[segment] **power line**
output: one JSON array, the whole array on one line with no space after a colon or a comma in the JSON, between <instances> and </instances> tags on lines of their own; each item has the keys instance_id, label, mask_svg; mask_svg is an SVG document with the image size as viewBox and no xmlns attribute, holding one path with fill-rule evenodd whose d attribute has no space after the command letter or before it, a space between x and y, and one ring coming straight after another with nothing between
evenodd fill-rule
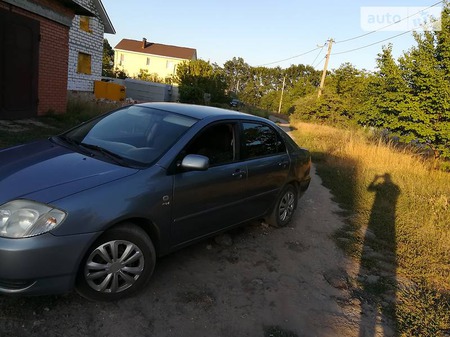
<instances>
[{"instance_id":1,"label":"power line","mask_svg":"<svg viewBox=\"0 0 450 337\"><path fill-rule=\"evenodd\" d=\"M428 7L402 19L386 26L380 28L376 30L368 32L364 34L350 38L343 40L335 42L336 44L340 43L344 43L350 41L361 38L379 31L383 30L399 23L412 17L416 16L416 15L436 6L443 3L445 1L443 0L440 1Z\"/></svg>"},{"instance_id":2,"label":"power line","mask_svg":"<svg viewBox=\"0 0 450 337\"><path fill-rule=\"evenodd\" d=\"M362 49L378 44L395 38L406 34L411 32L413 31L407 31L405 32L404 32L388 38L360 47L345 51L336 53L332 53L333 57L335 55L338 55L348 53Z\"/></svg>"},{"instance_id":3,"label":"power line","mask_svg":"<svg viewBox=\"0 0 450 337\"><path fill-rule=\"evenodd\" d=\"M289 60L306 55L317 50L321 48L322 47L317 47L313 49L301 54L297 55L281 60L268 63L260 65L259 65L260 67L282 62Z\"/></svg>"},{"instance_id":4,"label":"power line","mask_svg":"<svg viewBox=\"0 0 450 337\"><path fill-rule=\"evenodd\" d=\"M364 37L387 28L397 24L407 19L436 6L443 3L445 1L441 0L430 6L411 15L393 23L370 32L361 35L346 39L340 41L334 42L335 44L339 43L343 43ZM279 63L286 61L306 55L320 49L319 53L315 59L312 63L314 63L322 51L324 46L320 47L317 47L306 52L287 58L280 60L259 65L260 67L274 64ZM411 32L415 29L413 29L383 40L350 50L336 53L332 53L332 55L336 55L343 54L362 49L378 44L403 35Z\"/></svg>"},{"instance_id":5,"label":"power line","mask_svg":"<svg viewBox=\"0 0 450 337\"><path fill-rule=\"evenodd\" d=\"M311 63L312 66L316 61L319 56L322 52L324 47L325 47L326 44L324 44L321 48L319 52L316 56L315 58Z\"/></svg>"},{"instance_id":6,"label":"power line","mask_svg":"<svg viewBox=\"0 0 450 337\"><path fill-rule=\"evenodd\" d=\"M324 62L325 58L324 56L323 58L321 58L317 64L311 66L314 68L318 67Z\"/></svg>"}]
</instances>

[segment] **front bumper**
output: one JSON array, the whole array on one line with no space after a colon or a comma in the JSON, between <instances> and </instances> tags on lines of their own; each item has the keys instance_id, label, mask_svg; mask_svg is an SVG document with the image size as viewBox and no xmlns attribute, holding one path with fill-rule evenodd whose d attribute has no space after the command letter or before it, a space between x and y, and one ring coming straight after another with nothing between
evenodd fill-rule
<instances>
[{"instance_id":1,"label":"front bumper","mask_svg":"<svg viewBox=\"0 0 450 337\"><path fill-rule=\"evenodd\" d=\"M8 294L41 295L66 293L74 287L75 280L79 265L86 251L96 238L99 233L92 233L67 236L57 236L47 233L35 237L19 239L0 238L0 293Z\"/></svg>"}]
</instances>

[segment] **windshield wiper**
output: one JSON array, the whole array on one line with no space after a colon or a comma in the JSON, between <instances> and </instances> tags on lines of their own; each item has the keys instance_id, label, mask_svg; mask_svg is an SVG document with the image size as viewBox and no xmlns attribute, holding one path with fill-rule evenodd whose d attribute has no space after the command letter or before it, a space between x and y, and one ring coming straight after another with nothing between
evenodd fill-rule
<instances>
[{"instance_id":1,"label":"windshield wiper","mask_svg":"<svg viewBox=\"0 0 450 337\"><path fill-rule=\"evenodd\" d=\"M65 141L64 142L74 146L79 146L80 143L77 141L65 135L62 135L55 137L59 140Z\"/></svg>"},{"instance_id":2,"label":"windshield wiper","mask_svg":"<svg viewBox=\"0 0 450 337\"><path fill-rule=\"evenodd\" d=\"M62 142L61 141L78 149L78 151L82 151L83 153L88 154L90 155L91 153L89 150L81 148L80 150L80 142L76 140L65 135L60 135L58 136L50 138L52 139L52 141Z\"/></svg>"},{"instance_id":3,"label":"windshield wiper","mask_svg":"<svg viewBox=\"0 0 450 337\"><path fill-rule=\"evenodd\" d=\"M86 143L79 143L78 145L87 149L89 149L97 151L104 155L106 157L112 160L116 163L123 166L129 166L129 164L125 161L123 157L111 151L97 145Z\"/></svg>"}]
</instances>

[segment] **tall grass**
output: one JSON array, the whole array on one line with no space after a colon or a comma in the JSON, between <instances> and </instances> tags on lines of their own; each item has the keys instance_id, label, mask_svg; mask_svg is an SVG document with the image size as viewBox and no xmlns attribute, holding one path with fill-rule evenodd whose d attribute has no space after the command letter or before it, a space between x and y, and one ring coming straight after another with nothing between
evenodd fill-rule
<instances>
[{"instance_id":1,"label":"tall grass","mask_svg":"<svg viewBox=\"0 0 450 337\"><path fill-rule=\"evenodd\" d=\"M76 124L106 112L116 109L125 105L130 104L125 102L117 102L104 100L100 100L94 99L88 96L78 94L69 92L68 96L67 109L66 113L62 115L57 115L53 117L59 118L58 117L67 122L71 122Z\"/></svg>"},{"instance_id":2,"label":"tall grass","mask_svg":"<svg viewBox=\"0 0 450 337\"><path fill-rule=\"evenodd\" d=\"M46 115L22 120L0 121L0 148L11 146L49 137L60 133L68 129L102 113L113 110L127 104L124 102L115 102L96 100L88 96L69 93L66 113L62 114L57 114L50 112Z\"/></svg>"},{"instance_id":3,"label":"tall grass","mask_svg":"<svg viewBox=\"0 0 450 337\"><path fill-rule=\"evenodd\" d=\"M361 289L371 291L373 296L380 296L385 301L391 294L391 312L400 336L439 336L450 331L449 297L450 291L450 173L433 170L431 165L418 154L380 141L374 142L370 134L360 130L342 130L326 126L292 122L296 130L292 133L299 143L311 150L320 176L345 211L347 225L335 234L337 244L360 262L362 273L378 276L385 284L378 284L374 287L365 287L364 280L359 280ZM375 193L373 187L384 180L387 187Z\"/></svg>"}]
</instances>

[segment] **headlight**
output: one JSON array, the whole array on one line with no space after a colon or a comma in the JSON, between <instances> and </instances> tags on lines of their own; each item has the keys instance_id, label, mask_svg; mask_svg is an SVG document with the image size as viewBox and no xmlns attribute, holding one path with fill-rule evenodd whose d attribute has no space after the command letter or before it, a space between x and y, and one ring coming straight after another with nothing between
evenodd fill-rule
<instances>
[{"instance_id":1,"label":"headlight","mask_svg":"<svg viewBox=\"0 0 450 337\"><path fill-rule=\"evenodd\" d=\"M57 227L66 218L66 213L62 211L37 202L25 200L15 200L0 206L0 236L11 238L24 238L39 235L47 232Z\"/></svg>"}]
</instances>

